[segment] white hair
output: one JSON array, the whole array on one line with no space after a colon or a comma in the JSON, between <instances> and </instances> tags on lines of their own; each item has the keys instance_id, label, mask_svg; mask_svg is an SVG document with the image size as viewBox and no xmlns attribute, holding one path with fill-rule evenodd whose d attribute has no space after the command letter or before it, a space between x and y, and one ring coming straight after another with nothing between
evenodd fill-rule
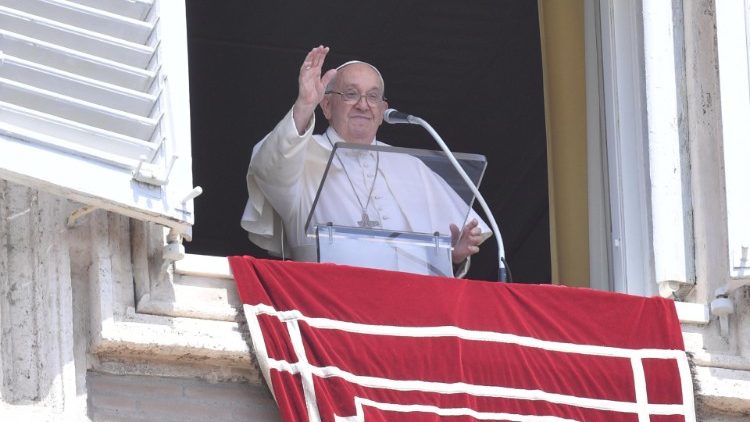
<instances>
[{"instance_id":1,"label":"white hair","mask_svg":"<svg viewBox=\"0 0 750 422\"><path fill-rule=\"evenodd\" d=\"M354 64L363 64L369 66L378 76L382 91L382 94L384 94L385 86L384 80L380 72L376 67L369 63L357 60L352 60L344 63L338 66L335 70L339 71L345 67ZM337 80L337 77L335 77L327 84L326 91L332 90Z\"/></svg>"}]
</instances>

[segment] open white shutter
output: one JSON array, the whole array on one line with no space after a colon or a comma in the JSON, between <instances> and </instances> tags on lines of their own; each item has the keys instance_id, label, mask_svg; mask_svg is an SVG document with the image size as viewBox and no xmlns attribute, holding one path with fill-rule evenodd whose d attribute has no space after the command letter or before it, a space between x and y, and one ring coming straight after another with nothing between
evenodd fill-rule
<instances>
[{"instance_id":1,"label":"open white shutter","mask_svg":"<svg viewBox=\"0 0 750 422\"><path fill-rule=\"evenodd\" d=\"M183 0L0 0L0 177L65 196L84 203L170 226L189 236L193 220L191 199L183 202L192 189L185 5Z\"/></svg>"},{"instance_id":2,"label":"open white shutter","mask_svg":"<svg viewBox=\"0 0 750 422\"><path fill-rule=\"evenodd\" d=\"M717 37L721 94L722 126L725 168L730 265L730 276L737 279L750 280L750 207L750 118L750 0L719 0L716 5Z\"/></svg>"}]
</instances>

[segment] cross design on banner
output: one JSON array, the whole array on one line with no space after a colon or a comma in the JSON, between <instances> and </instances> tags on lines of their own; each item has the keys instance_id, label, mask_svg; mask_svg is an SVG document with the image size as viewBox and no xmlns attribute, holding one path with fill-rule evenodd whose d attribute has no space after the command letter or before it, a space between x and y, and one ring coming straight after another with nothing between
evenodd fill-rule
<instances>
[{"instance_id":1,"label":"cross design on banner","mask_svg":"<svg viewBox=\"0 0 750 422\"><path fill-rule=\"evenodd\" d=\"M278 311L267 305L244 305L254 347L263 375L272 387L270 370L299 375L310 421L321 421L320 409L314 381L335 378L364 389L382 389L394 392L423 392L427 394L463 394L479 398L492 398L525 401L545 401L552 404L637 416L638 421L649 421L651 416L666 415L683 416L685 421L695 421L692 384L687 357L684 351L663 349L631 349L550 341L498 332L468 330L453 326L415 327L371 325L321 318L308 317L297 311ZM634 401L612 400L556 393L541 390L482 385L467 383L449 383L421 380L402 380L356 374L336 366L315 366L309 362L300 321L312 330L335 330L369 336L393 336L413 338L443 338L450 337L462 340L509 344L563 355L572 354L629 360L635 390ZM356 409L355 415L334 415L337 422L363 422L369 412L387 420L386 414L415 412L445 416L461 416L481 420L538 421L568 421L572 420L553 415L534 415L483 411L478 409L440 407L427 403L389 403L371 398L352 395L350 407ZM644 360L663 360L675 363L679 373L683 403L667 404L649 403ZM263 315L272 317L283 323L297 361L270 358L267 352L264 334L258 318Z\"/></svg>"}]
</instances>

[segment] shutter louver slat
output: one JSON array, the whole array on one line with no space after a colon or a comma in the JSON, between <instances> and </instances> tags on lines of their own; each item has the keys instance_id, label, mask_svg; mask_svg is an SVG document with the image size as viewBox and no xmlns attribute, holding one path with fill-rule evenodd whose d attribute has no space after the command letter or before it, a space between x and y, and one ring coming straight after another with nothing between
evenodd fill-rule
<instances>
[{"instance_id":1,"label":"shutter louver slat","mask_svg":"<svg viewBox=\"0 0 750 422\"><path fill-rule=\"evenodd\" d=\"M8 103L0 102L0 111L4 115L0 125L0 131L12 136L31 137L39 142L59 148L67 148L77 153L79 144L88 151L87 156L97 157L94 151L101 150L101 145L104 141L107 145L106 151L101 151L105 161L130 167L135 167L140 156L144 155L149 156L158 148L157 144L141 141L137 139L59 118L51 115L20 107ZM118 156L116 160L111 159L112 154Z\"/></svg>"},{"instance_id":2,"label":"shutter louver slat","mask_svg":"<svg viewBox=\"0 0 750 422\"><path fill-rule=\"evenodd\" d=\"M30 14L55 20L61 23L81 28L97 28L97 32L134 43L146 45L154 29L154 23L115 14L64 0L0 0L0 6L23 10Z\"/></svg>"},{"instance_id":3,"label":"shutter louver slat","mask_svg":"<svg viewBox=\"0 0 750 422\"><path fill-rule=\"evenodd\" d=\"M187 60L187 37L184 0L0 0L0 178L40 189L93 206L169 226L189 238L193 217L192 199L182 200L193 190L191 173L190 124Z\"/></svg>"},{"instance_id":4,"label":"shutter louver slat","mask_svg":"<svg viewBox=\"0 0 750 422\"><path fill-rule=\"evenodd\" d=\"M145 69L149 64L154 53L154 48L125 41L81 28L74 27L54 21L0 6L0 26L7 31L27 36L34 39L52 41L57 45L118 62Z\"/></svg>"},{"instance_id":5,"label":"shutter louver slat","mask_svg":"<svg viewBox=\"0 0 750 422\"><path fill-rule=\"evenodd\" d=\"M44 41L36 40L6 31L0 28L0 50L5 54L10 55L46 66L126 88L143 92L148 92L156 76L156 71L141 69L79 52Z\"/></svg>"},{"instance_id":6,"label":"shutter louver slat","mask_svg":"<svg viewBox=\"0 0 750 422\"><path fill-rule=\"evenodd\" d=\"M51 138L57 147L67 146L74 150L79 145L87 150L86 156L92 156L97 147L101 150L100 159L110 161L114 149L107 140L122 138L148 142L160 139L158 94L148 91L160 89L160 84L154 84L157 70L148 68L159 64L154 60L157 47L143 44L158 42L150 37L154 29L152 24L64 0L0 0L0 48L6 57L0 73L0 102L17 107L16 119L4 128L7 133L23 138L31 135L45 138L47 144ZM135 167L143 156L154 158L154 154L144 154L141 148L114 148L118 154L125 154L119 162L131 163ZM127 26L140 28L140 44L108 34L126 31ZM138 94L129 101L121 94L127 90ZM133 98L141 100L137 112L133 109ZM101 142L90 142L91 135L102 137ZM114 88L102 91L104 84ZM81 130L89 135L82 137L78 135Z\"/></svg>"},{"instance_id":7,"label":"shutter louver slat","mask_svg":"<svg viewBox=\"0 0 750 422\"><path fill-rule=\"evenodd\" d=\"M0 78L0 101L6 102L91 126L147 141L151 139L158 120L140 116L105 107L27 85Z\"/></svg>"},{"instance_id":8,"label":"shutter louver slat","mask_svg":"<svg viewBox=\"0 0 750 422\"><path fill-rule=\"evenodd\" d=\"M146 117L154 110L157 96L152 94L137 91L106 83L17 58L12 56L5 56L0 71L0 78L6 78L24 84L30 85L35 83L37 87L50 91L54 90L58 93L101 105Z\"/></svg>"},{"instance_id":9,"label":"shutter louver slat","mask_svg":"<svg viewBox=\"0 0 750 422\"><path fill-rule=\"evenodd\" d=\"M95 8L115 14L136 19L143 20L147 18L153 4L153 0L74 0L75 3Z\"/></svg>"}]
</instances>

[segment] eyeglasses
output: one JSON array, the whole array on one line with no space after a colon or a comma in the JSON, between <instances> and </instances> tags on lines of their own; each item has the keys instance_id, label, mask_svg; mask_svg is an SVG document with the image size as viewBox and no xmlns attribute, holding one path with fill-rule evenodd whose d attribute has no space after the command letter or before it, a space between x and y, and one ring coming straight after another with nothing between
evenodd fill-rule
<instances>
[{"instance_id":1,"label":"eyeglasses","mask_svg":"<svg viewBox=\"0 0 750 422\"><path fill-rule=\"evenodd\" d=\"M377 106L387 99L380 94L375 92L364 94L360 94L356 91L339 92L337 91L326 91L325 94L336 94L340 95L345 103L350 104L355 104L359 102L362 97L364 97L367 103L371 106Z\"/></svg>"}]
</instances>

